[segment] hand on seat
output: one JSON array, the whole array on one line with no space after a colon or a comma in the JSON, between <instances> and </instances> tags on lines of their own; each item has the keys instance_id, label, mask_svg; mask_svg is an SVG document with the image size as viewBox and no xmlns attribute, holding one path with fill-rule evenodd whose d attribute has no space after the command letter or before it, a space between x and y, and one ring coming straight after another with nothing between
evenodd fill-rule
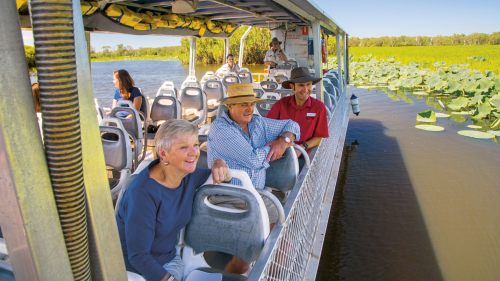
<instances>
[{"instance_id":1,"label":"hand on seat","mask_svg":"<svg viewBox=\"0 0 500 281\"><path fill-rule=\"evenodd\" d=\"M281 138L272 141L267 144L266 145L266 146L270 146L271 148L266 159L266 162L275 160L280 159L283 155L285 151L289 146L293 145L293 141L289 144Z\"/></svg>"},{"instance_id":2,"label":"hand on seat","mask_svg":"<svg viewBox=\"0 0 500 281\"><path fill-rule=\"evenodd\" d=\"M212 164L211 170L212 172L212 176L214 183L215 184L219 184L225 181L230 181L232 178L230 174L230 170L228 166L223 159L216 159Z\"/></svg>"}]
</instances>

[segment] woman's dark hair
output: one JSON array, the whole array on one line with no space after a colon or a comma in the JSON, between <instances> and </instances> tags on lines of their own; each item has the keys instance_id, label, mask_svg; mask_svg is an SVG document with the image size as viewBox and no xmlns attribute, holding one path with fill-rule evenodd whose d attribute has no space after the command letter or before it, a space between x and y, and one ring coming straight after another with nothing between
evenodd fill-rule
<instances>
[{"instance_id":1,"label":"woman's dark hair","mask_svg":"<svg viewBox=\"0 0 500 281\"><path fill-rule=\"evenodd\" d=\"M39 90L39 84L37 83L33 83L32 85L32 89L35 105L36 111L37 113L41 113L40 97Z\"/></svg>"},{"instance_id":2,"label":"woman's dark hair","mask_svg":"<svg viewBox=\"0 0 500 281\"><path fill-rule=\"evenodd\" d=\"M232 54L228 54L226 58L226 60L230 57L234 57Z\"/></svg>"},{"instance_id":3,"label":"woman's dark hair","mask_svg":"<svg viewBox=\"0 0 500 281\"><path fill-rule=\"evenodd\" d=\"M114 75L118 78L119 84L120 94L124 100L128 100L131 94L132 87L135 85L133 80L130 75L126 70L121 69L121 70L114 71Z\"/></svg>"}]
</instances>

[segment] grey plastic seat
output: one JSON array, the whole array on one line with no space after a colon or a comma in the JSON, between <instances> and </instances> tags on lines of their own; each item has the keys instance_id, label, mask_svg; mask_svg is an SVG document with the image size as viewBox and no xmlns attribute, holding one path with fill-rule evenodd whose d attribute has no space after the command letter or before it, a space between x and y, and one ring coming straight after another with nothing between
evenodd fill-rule
<instances>
[{"instance_id":1,"label":"grey plastic seat","mask_svg":"<svg viewBox=\"0 0 500 281\"><path fill-rule=\"evenodd\" d=\"M175 97L171 96L157 96L153 102L151 109L150 117L153 125L157 125L159 121L166 121L172 119L181 119L182 107L179 101ZM147 133L147 139L148 139L147 143L150 148L155 146L154 136L155 138L155 133Z\"/></svg>"},{"instance_id":2,"label":"grey plastic seat","mask_svg":"<svg viewBox=\"0 0 500 281\"><path fill-rule=\"evenodd\" d=\"M262 89L258 88L254 88L253 91L254 92L256 97L259 98L260 98L264 95L265 91Z\"/></svg>"},{"instance_id":3,"label":"grey plastic seat","mask_svg":"<svg viewBox=\"0 0 500 281\"><path fill-rule=\"evenodd\" d=\"M132 172L132 149L128 133L125 129L120 119L116 118L104 118L101 122L99 127L101 134L101 138L105 160L106 166L111 168L120 174L119 178L109 178L110 188L112 199L116 200L123 185Z\"/></svg>"},{"instance_id":4,"label":"grey plastic seat","mask_svg":"<svg viewBox=\"0 0 500 281\"><path fill-rule=\"evenodd\" d=\"M134 144L134 165L136 168L144 158L146 153L147 147L147 138L145 137L144 130L141 120L141 114L144 121L144 125L147 129L147 119L142 113L137 111L133 106L132 102L127 100L120 100L112 110L109 115L109 117L119 118L122 122L123 126L127 131L131 137ZM122 118L117 116L117 112L123 112L131 114L131 118ZM141 159L139 159L139 155L142 153Z\"/></svg>"},{"instance_id":5,"label":"grey plastic seat","mask_svg":"<svg viewBox=\"0 0 500 281\"><path fill-rule=\"evenodd\" d=\"M297 180L299 173L299 164L297 156L293 147L289 147L285 152L281 158L274 161L269 162L270 167L266 169L266 177L265 186L273 188L285 193L290 190L292 190Z\"/></svg>"},{"instance_id":6,"label":"grey plastic seat","mask_svg":"<svg viewBox=\"0 0 500 281\"><path fill-rule=\"evenodd\" d=\"M181 90L182 90L187 87L197 87L201 89L201 84L200 84L195 76L188 76L182 84L181 86Z\"/></svg>"},{"instance_id":7,"label":"grey plastic seat","mask_svg":"<svg viewBox=\"0 0 500 281\"><path fill-rule=\"evenodd\" d=\"M242 70L237 73L237 74L240 80L240 83L253 83L253 77L251 73L251 72L243 70Z\"/></svg>"},{"instance_id":8,"label":"grey plastic seat","mask_svg":"<svg viewBox=\"0 0 500 281\"><path fill-rule=\"evenodd\" d=\"M255 107L260 115L260 116L265 117L272 107L278 100L267 100L256 104Z\"/></svg>"},{"instance_id":9,"label":"grey plastic seat","mask_svg":"<svg viewBox=\"0 0 500 281\"><path fill-rule=\"evenodd\" d=\"M294 91L290 89L286 89L282 88L283 89L277 89L273 92L280 94L282 98L286 96L290 96L295 94L295 92Z\"/></svg>"},{"instance_id":10,"label":"grey plastic seat","mask_svg":"<svg viewBox=\"0 0 500 281\"><path fill-rule=\"evenodd\" d=\"M202 270L208 272L223 274L223 280L247 280L240 275L234 275L215 268L210 268L202 253L210 251L215 251L239 257L248 265L257 259L269 234L269 220L265 206L259 193L253 186L249 177L244 171L231 170L230 175L241 180L242 186L226 184L214 185L211 177L196 192L193 204L192 217L185 229L184 241L186 245L183 250L183 258L185 266L184 275L186 279L193 270ZM245 201L248 206L248 210L241 210L231 209L210 204L208 200L209 197L218 195L235 197ZM280 223L284 222L284 213L280 202L269 192L264 191L270 198L274 197L280 216Z\"/></svg>"},{"instance_id":11,"label":"grey plastic seat","mask_svg":"<svg viewBox=\"0 0 500 281\"><path fill-rule=\"evenodd\" d=\"M226 89L227 91L228 86L234 84L240 83L240 80L238 76L228 75L227 75L222 78L222 83Z\"/></svg>"},{"instance_id":12,"label":"grey plastic seat","mask_svg":"<svg viewBox=\"0 0 500 281\"><path fill-rule=\"evenodd\" d=\"M207 97L207 117L212 117L216 116L217 110L219 105L221 101L225 96L224 89L223 85L221 81L209 80L207 80L204 85L203 91L204 91Z\"/></svg>"},{"instance_id":13,"label":"grey plastic seat","mask_svg":"<svg viewBox=\"0 0 500 281\"><path fill-rule=\"evenodd\" d=\"M158 89L156 96L172 96L178 99L179 97L178 91L176 88L172 88L163 86Z\"/></svg>"},{"instance_id":14,"label":"grey plastic seat","mask_svg":"<svg viewBox=\"0 0 500 281\"><path fill-rule=\"evenodd\" d=\"M200 145L208 140L208 133L210 128L210 124L205 124L199 129L198 133L198 137L199 143ZM197 163L197 167L205 168L209 168L208 165L208 157L207 150L204 150L200 148L200 155Z\"/></svg>"},{"instance_id":15,"label":"grey plastic seat","mask_svg":"<svg viewBox=\"0 0 500 281\"><path fill-rule=\"evenodd\" d=\"M288 60L283 64L287 65L291 65L293 70L294 67L295 68L299 67L298 64L298 62L294 60Z\"/></svg>"},{"instance_id":16,"label":"grey plastic seat","mask_svg":"<svg viewBox=\"0 0 500 281\"><path fill-rule=\"evenodd\" d=\"M180 102L182 106L182 119L186 120L192 123L197 126L199 126L206 122L207 114L207 101L205 93L200 88L196 87L187 87L182 90L180 97ZM199 114L186 114L188 109L195 109Z\"/></svg>"},{"instance_id":17,"label":"grey plastic seat","mask_svg":"<svg viewBox=\"0 0 500 281\"><path fill-rule=\"evenodd\" d=\"M223 112L226 111L227 113L228 109L227 105L223 104L225 105L219 105L217 112L217 114L216 118L220 118L221 117Z\"/></svg>"},{"instance_id":18,"label":"grey plastic seat","mask_svg":"<svg viewBox=\"0 0 500 281\"><path fill-rule=\"evenodd\" d=\"M274 75L274 77L277 83L278 82L280 84L284 82L289 80L289 78L285 75L279 74L281 75Z\"/></svg>"},{"instance_id":19,"label":"grey plastic seat","mask_svg":"<svg viewBox=\"0 0 500 281\"><path fill-rule=\"evenodd\" d=\"M277 88L278 90L279 85L276 81L263 81L260 83L262 87L265 92L274 92Z\"/></svg>"},{"instance_id":20,"label":"grey plastic seat","mask_svg":"<svg viewBox=\"0 0 500 281\"><path fill-rule=\"evenodd\" d=\"M106 113L102 107L98 99L96 98L94 98L96 110L97 111L97 115L98 123L100 123L101 122L103 118L107 117Z\"/></svg>"},{"instance_id":21,"label":"grey plastic seat","mask_svg":"<svg viewBox=\"0 0 500 281\"><path fill-rule=\"evenodd\" d=\"M145 116L142 116L148 119L146 120L149 120L150 112L150 107L149 102L144 93L142 89L143 88L138 88L141 94L142 101L141 106L139 111Z\"/></svg>"}]
</instances>

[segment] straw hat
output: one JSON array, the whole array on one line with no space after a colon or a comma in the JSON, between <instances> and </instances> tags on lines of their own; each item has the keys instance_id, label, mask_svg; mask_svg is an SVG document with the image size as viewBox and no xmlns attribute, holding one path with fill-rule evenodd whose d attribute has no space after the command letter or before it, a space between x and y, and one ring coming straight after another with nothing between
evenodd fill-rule
<instances>
[{"instance_id":1,"label":"straw hat","mask_svg":"<svg viewBox=\"0 0 500 281\"><path fill-rule=\"evenodd\" d=\"M296 68L291 71L291 76L290 80L283 82L282 83L282 87L286 89L291 89L289 84L292 83L301 83L312 82L313 85L320 81L323 78L318 78L311 75L309 71L306 67L298 67L300 68Z\"/></svg>"},{"instance_id":2,"label":"straw hat","mask_svg":"<svg viewBox=\"0 0 500 281\"><path fill-rule=\"evenodd\" d=\"M280 46L282 42L277 39L277 37L273 37L275 38L272 38L272 40L270 44L272 45L272 44L276 42L280 44Z\"/></svg>"},{"instance_id":3,"label":"straw hat","mask_svg":"<svg viewBox=\"0 0 500 281\"><path fill-rule=\"evenodd\" d=\"M247 102L251 103L252 102L257 103L265 101L267 99L262 99L256 98L253 89L252 84L248 83L239 83L237 84L233 84L228 86L227 90L228 94L228 98L221 102L221 105L228 104L243 103Z\"/></svg>"}]
</instances>

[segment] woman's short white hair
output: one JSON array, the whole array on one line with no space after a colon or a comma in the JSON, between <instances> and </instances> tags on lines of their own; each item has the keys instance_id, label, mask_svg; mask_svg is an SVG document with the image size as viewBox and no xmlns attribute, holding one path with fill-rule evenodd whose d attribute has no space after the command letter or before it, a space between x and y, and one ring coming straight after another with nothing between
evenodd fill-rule
<instances>
[{"instance_id":1,"label":"woman's short white hair","mask_svg":"<svg viewBox=\"0 0 500 281\"><path fill-rule=\"evenodd\" d=\"M162 124L158 129L155 138L155 149L157 154L159 155L159 149L161 148L167 151L169 151L176 137L184 134L191 133L198 136L198 129L196 126L185 120L171 119Z\"/></svg>"}]
</instances>

